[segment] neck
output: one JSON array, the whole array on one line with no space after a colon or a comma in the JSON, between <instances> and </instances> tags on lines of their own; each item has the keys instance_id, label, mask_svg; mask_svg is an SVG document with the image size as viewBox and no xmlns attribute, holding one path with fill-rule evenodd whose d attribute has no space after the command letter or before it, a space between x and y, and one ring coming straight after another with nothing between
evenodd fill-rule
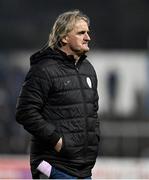
<instances>
[{"instance_id":1,"label":"neck","mask_svg":"<svg viewBox=\"0 0 149 180\"><path fill-rule=\"evenodd\" d=\"M67 49L63 46L62 48L61 46L60 50L67 54L67 56L73 56L76 62L77 63L81 56L82 55L79 55Z\"/></svg>"}]
</instances>

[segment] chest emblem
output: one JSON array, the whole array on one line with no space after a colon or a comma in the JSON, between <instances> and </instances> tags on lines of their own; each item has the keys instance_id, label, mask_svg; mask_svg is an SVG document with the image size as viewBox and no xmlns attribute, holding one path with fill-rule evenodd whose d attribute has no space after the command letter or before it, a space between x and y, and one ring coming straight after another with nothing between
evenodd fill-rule
<instances>
[{"instance_id":1,"label":"chest emblem","mask_svg":"<svg viewBox=\"0 0 149 180\"><path fill-rule=\"evenodd\" d=\"M65 86L69 85L71 81L69 80L65 81L64 84Z\"/></svg>"},{"instance_id":2,"label":"chest emblem","mask_svg":"<svg viewBox=\"0 0 149 180\"><path fill-rule=\"evenodd\" d=\"M86 80L89 87L92 88L92 83L90 78L88 77L87 76Z\"/></svg>"}]
</instances>

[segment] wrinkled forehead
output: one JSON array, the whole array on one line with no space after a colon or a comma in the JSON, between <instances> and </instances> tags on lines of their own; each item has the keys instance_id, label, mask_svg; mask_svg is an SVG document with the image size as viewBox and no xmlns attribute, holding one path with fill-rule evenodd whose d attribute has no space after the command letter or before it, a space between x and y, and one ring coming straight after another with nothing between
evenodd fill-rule
<instances>
[{"instance_id":1,"label":"wrinkled forehead","mask_svg":"<svg viewBox=\"0 0 149 180\"><path fill-rule=\"evenodd\" d=\"M87 18L83 17L79 17L77 18L72 20L68 25L68 31L66 32L69 32L73 30L74 28L75 27L82 24L87 24L85 25L89 26L89 20L88 22Z\"/></svg>"}]
</instances>

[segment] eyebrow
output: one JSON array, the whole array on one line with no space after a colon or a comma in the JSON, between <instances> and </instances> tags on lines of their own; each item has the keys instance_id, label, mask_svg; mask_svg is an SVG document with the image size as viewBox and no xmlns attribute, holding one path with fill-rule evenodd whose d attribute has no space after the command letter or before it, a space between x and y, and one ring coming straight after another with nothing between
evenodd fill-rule
<instances>
[{"instance_id":1,"label":"eyebrow","mask_svg":"<svg viewBox=\"0 0 149 180\"><path fill-rule=\"evenodd\" d=\"M77 32L79 34L83 34L87 32L88 33L91 31L87 30L89 31L82 30Z\"/></svg>"}]
</instances>

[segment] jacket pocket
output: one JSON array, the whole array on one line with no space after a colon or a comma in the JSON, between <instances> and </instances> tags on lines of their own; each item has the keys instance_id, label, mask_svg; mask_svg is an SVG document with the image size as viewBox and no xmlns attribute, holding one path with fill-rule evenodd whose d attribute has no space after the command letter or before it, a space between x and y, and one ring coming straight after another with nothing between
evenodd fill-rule
<instances>
[{"instance_id":1,"label":"jacket pocket","mask_svg":"<svg viewBox=\"0 0 149 180\"><path fill-rule=\"evenodd\" d=\"M62 139L62 146L60 151L58 152L61 156L66 157L71 157L72 155L72 153L69 147L70 147L70 142L68 142L67 136L66 138L63 134Z\"/></svg>"},{"instance_id":2,"label":"jacket pocket","mask_svg":"<svg viewBox=\"0 0 149 180\"><path fill-rule=\"evenodd\" d=\"M62 147L59 153L60 156L64 158L66 158L70 160L75 159L80 159L81 156L82 158L82 153L84 153L84 149L83 151L84 146L82 145L84 145L83 142L85 141L81 140L80 136L79 138L77 134L77 136L74 136L74 134L64 134L62 135L63 143ZM81 144L78 143L81 142ZM80 137L80 142L79 140Z\"/></svg>"}]
</instances>

